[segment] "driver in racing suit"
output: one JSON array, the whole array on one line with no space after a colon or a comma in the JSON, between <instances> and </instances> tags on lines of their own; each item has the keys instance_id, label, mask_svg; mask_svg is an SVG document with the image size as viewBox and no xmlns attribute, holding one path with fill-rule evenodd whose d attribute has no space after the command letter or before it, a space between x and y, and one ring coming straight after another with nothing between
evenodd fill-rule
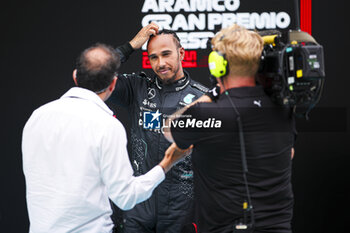
<instances>
[{"instance_id":1,"label":"driver in racing suit","mask_svg":"<svg viewBox=\"0 0 350 233\"><path fill-rule=\"evenodd\" d=\"M144 73L138 73L118 75L116 90L109 100L113 103L127 108L131 122L130 137L131 144L130 159L136 176L144 174L161 161L167 148L171 145L164 137L160 127L164 119L178 109L189 104L201 96L207 91L206 87L191 79L189 74L182 67L182 61L185 53L176 34L169 30L158 31L158 27L154 22L143 28L131 41L117 48L117 52L121 55L121 61L125 62L131 53L142 46L148 39L147 50L151 66L156 75L150 78ZM179 233L184 226L191 224L191 214L193 202L193 176L190 155L176 165L166 174L166 178L162 183L153 193L150 199L137 205L131 210L123 213L124 232L141 233L146 232Z\"/></svg>"}]
</instances>

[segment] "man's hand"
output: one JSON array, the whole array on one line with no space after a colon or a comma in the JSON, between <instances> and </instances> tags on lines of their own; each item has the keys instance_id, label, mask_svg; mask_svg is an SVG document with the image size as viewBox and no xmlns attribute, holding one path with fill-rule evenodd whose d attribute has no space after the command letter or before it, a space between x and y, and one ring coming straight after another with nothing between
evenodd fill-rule
<instances>
[{"instance_id":1,"label":"man's hand","mask_svg":"<svg viewBox=\"0 0 350 233\"><path fill-rule=\"evenodd\" d=\"M174 142L174 140L171 134L170 128L171 124L171 120L172 121L178 118L178 116L180 116L189 108L199 102L208 102L208 103L212 102L211 98L207 95L204 94L199 98L190 104L180 109L170 116L166 121L165 126L169 126L167 127L163 127L162 131L163 133L165 138L170 142Z\"/></svg>"},{"instance_id":2,"label":"man's hand","mask_svg":"<svg viewBox=\"0 0 350 233\"><path fill-rule=\"evenodd\" d=\"M136 50L142 47L144 43L146 43L150 36L152 35L156 35L158 32L159 27L156 23L152 22L151 23L141 29L133 39L129 42L133 49Z\"/></svg>"},{"instance_id":3,"label":"man's hand","mask_svg":"<svg viewBox=\"0 0 350 233\"><path fill-rule=\"evenodd\" d=\"M171 168L174 165L180 160L186 156L188 156L192 151L193 145L192 145L188 148L183 150L178 147L177 146L175 143L172 143L166 151L163 159L159 164L163 169L166 174Z\"/></svg>"},{"instance_id":4,"label":"man's hand","mask_svg":"<svg viewBox=\"0 0 350 233\"><path fill-rule=\"evenodd\" d=\"M205 95L203 95L199 98L190 104L189 107L193 106L194 105L199 102L202 103L208 102L207 103L213 102L211 98L207 95L203 94Z\"/></svg>"}]
</instances>

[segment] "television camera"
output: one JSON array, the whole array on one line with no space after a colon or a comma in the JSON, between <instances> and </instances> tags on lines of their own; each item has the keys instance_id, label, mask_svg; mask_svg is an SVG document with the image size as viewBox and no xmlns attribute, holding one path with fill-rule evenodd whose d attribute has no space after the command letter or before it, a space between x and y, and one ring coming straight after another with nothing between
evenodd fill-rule
<instances>
[{"instance_id":1,"label":"television camera","mask_svg":"<svg viewBox=\"0 0 350 233\"><path fill-rule=\"evenodd\" d=\"M262 54L257 80L263 85L267 94L278 104L293 107L297 116L304 116L308 119L308 114L320 99L324 83L325 76L323 47L317 43L313 37L307 33L299 30L285 32L283 35L280 31L274 30L268 30L259 32L264 41L264 48Z\"/></svg>"}]
</instances>

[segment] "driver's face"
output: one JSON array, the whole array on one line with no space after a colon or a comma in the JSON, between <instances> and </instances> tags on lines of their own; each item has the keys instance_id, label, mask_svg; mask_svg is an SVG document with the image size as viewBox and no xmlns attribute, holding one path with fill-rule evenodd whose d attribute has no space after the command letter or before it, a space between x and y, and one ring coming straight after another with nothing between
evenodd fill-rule
<instances>
[{"instance_id":1,"label":"driver's face","mask_svg":"<svg viewBox=\"0 0 350 233\"><path fill-rule=\"evenodd\" d=\"M171 34L162 34L154 37L149 41L148 46L148 54L151 66L153 70L164 83L171 83L183 77L184 75L182 65L182 61L184 57L184 53L185 53L183 48L178 48L175 43L174 38Z\"/></svg>"}]
</instances>

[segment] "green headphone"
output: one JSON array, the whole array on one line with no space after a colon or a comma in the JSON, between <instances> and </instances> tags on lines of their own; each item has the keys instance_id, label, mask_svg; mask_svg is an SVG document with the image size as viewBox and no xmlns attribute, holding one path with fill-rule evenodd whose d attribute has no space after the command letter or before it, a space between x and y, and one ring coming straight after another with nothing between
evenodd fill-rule
<instances>
[{"instance_id":1,"label":"green headphone","mask_svg":"<svg viewBox=\"0 0 350 233\"><path fill-rule=\"evenodd\" d=\"M208 60L208 64L211 75L215 77L216 78L220 78L225 76L229 73L229 69L228 62L225 57L225 54L221 54L220 52L216 51L212 51L209 55ZM234 30L231 33L239 31L241 31L244 29L239 28ZM222 41L225 37L227 35L222 35L219 41Z\"/></svg>"},{"instance_id":2,"label":"green headphone","mask_svg":"<svg viewBox=\"0 0 350 233\"><path fill-rule=\"evenodd\" d=\"M212 51L209 55L208 60L208 64L211 75L217 78L219 78L223 77L228 74L228 62L225 58L225 55L224 55L217 51Z\"/></svg>"}]
</instances>

